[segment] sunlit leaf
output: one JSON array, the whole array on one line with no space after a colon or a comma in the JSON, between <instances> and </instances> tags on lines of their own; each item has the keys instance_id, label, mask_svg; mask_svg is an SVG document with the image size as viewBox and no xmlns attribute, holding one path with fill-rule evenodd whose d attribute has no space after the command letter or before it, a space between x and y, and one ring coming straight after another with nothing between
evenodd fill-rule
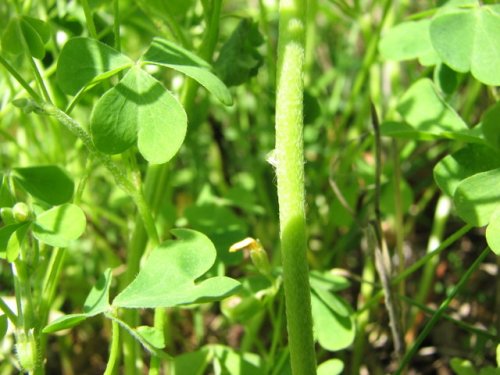
<instances>
[{"instance_id":1,"label":"sunlit leaf","mask_svg":"<svg viewBox=\"0 0 500 375\"><path fill-rule=\"evenodd\" d=\"M448 132L459 132L468 129L466 124L448 103L437 93L433 83L430 79L425 78L419 80L410 87L400 100L397 107L398 112L401 114L407 123L417 130L438 135Z\"/></svg>"},{"instance_id":2,"label":"sunlit leaf","mask_svg":"<svg viewBox=\"0 0 500 375\"><path fill-rule=\"evenodd\" d=\"M208 63L191 52L169 41L159 38L154 38L153 42L142 58L144 62L171 68L180 72L194 79L203 86L225 105L232 105L232 98L230 93L225 85L215 74L211 72L211 67Z\"/></svg>"},{"instance_id":3,"label":"sunlit leaf","mask_svg":"<svg viewBox=\"0 0 500 375\"><path fill-rule=\"evenodd\" d=\"M91 119L91 132L94 143L99 150L108 154L115 154L125 151L137 142L140 153L152 164L159 164L167 162L176 154L183 142L187 128L187 116L183 108L178 101L161 83L138 67L132 67L120 82L101 97L94 109Z\"/></svg>"},{"instance_id":4,"label":"sunlit leaf","mask_svg":"<svg viewBox=\"0 0 500 375\"><path fill-rule=\"evenodd\" d=\"M317 375L336 375L341 374L344 368L344 363L339 359L334 358L336 359L330 359L324 362L319 365L317 371Z\"/></svg>"},{"instance_id":5,"label":"sunlit leaf","mask_svg":"<svg viewBox=\"0 0 500 375\"><path fill-rule=\"evenodd\" d=\"M239 281L226 277L214 277L194 282L206 273L215 262L216 251L211 241L204 235L196 231L184 229L178 229L171 232L179 239L165 242L151 252L140 271L135 280L113 300L112 306L132 308L148 308L177 306L197 303L210 302L222 299L234 293L240 285Z\"/></svg>"},{"instance_id":6,"label":"sunlit leaf","mask_svg":"<svg viewBox=\"0 0 500 375\"><path fill-rule=\"evenodd\" d=\"M500 44L497 39L500 34L500 5L483 6L447 9L443 12L438 12L431 22L430 28L431 42L442 60L452 68L459 72L471 72L474 77L485 84L495 86L500 84Z\"/></svg>"},{"instance_id":7,"label":"sunlit leaf","mask_svg":"<svg viewBox=\"0 0 500 375\"><path fill-rule=\"evenodd\" d=\"M37 216L33 228L33 235L39 240L49 245L56 247L67 247L71 241L75 240L81 236L85 230L86 220L84 213L79 207L73 204L66 204L52 208L46 211Z\"/></svg>"},{"instance_id":8,"label":"sunlit leaf","mask_svg":"<svg viewBox=\"0 0 500 375\"><path fill-rule=\"evenodd\" d=\"M131 59L110 47L94 39L79 37L69 40L64 46L58 60L56 74L58 83L61 88L66 94L75 95L87 85L101 81L131 66L133 62Z\"/></svg>"},{"instance_id":9,"label":"sunlit leaf","mask_svg":"<svg viewBox=\"0 0 500 375\"><path fill-rule=\"evenodd\" d=\"M433 65L437 63L439 59L431 43L429 30L430 20L424 19L425 20L403 22L385 32L379 44L379 50L382 57L387 60L401 61L419 58L422 65Z\"/></svg>"},{"instance_id":10,"label":"sunlit leaf","mask_svg":"<svg viewBox=\"0 0 500 375\"><path fill-rule=\"evenodd\" d=\"M476 226L482 226L487 225L494 211L500 207L500 168L476 174L467 178L458 184L453 199L459 216L469 224Z\"/></svg>"},{"instance_id":11,"label":"sunlit leaf","mask_svg":"<svg viewBox=\"0 0 500 375\"><path fill-rule=\"evenodd\" d=\"M498 206L495 210L490 218L488 227L486 229L486 239L488 244L491 249L496 255L500 256L500 202Z\"/></svg>"},{"instance_id":12,"label":"sunlit leaf","mask_svg":"<svg viewBox=\"0 0 500 375\"><path fill-rule=\"evenodd\" d=\"M437 184L444 193L451 197L454 195L456 188L460 182L466 178L478 173L483 172L500 167L500 153L484 145L478 144L468 144L463 148L443 158L434 168L434 178Z\"/></svg>"}]
</instances>

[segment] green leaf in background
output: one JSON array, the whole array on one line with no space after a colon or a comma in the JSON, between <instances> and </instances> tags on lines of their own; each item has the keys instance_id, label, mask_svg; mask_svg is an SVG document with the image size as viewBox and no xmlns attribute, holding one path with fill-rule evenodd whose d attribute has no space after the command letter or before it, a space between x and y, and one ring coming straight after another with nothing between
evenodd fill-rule
<instances>
[{"instance_id":1,"label":"green leaf in background","mask_svg":"<svg viewBox=\"0 0 500 375\"><path fill-rule=\"evenodd\" d=\"M229 253L229 247L233 244L245 238L248 234L248 225L230 209L215 203L207 203L209 202L189 206L185 211L185 215L190 227L206 234L215 245L218 255L218 259L227 265L238 264L242 261L243 254L240 252Z\"/></svg>"},{"instance_id":2,"label":"green leaf in background","mask_svg":"<svg viewBox=\"0 0 500 375\"><path fill-rule=\"evenodd\" d=\"M459 358L452 358L450 361L450 365L454 372L458 375L477 375L477 372L471 362L468 360L463 359Z\"/></svg>"},{"instance_id":3,"label":"green leaf in background","mask_svg":"<svg viewBox=\"0 0 500 375\"><path fill-rule=\"evenodd\" d=\"M488 244L491 249L496 255L500 256L500 203L493 213L490 219L489 224L486 230L486 239Z\"/></svg>"},{"instance_id":4,"label":"green leaf in background","mask_svg":"<svg viewBox=\"0 0 500 375\"><path fill-rule=\"evenodd\" d=\"M14 180L27 192L35 198L39 199L51 205L59 205L70 201L73 195L74 189L74 183L62 168L50 164L46 166L41 166L21 168L15 168L13 171Z\"/></svg>"},{"instance_id":5,"label":"green leaf in background","mask_svg":"<svg viewBox=\"0 0 500 375\"><path fill-rule=\"evenodd\" d=\"M232 98L228 89L225 85L215 74L211 72L211 65L191 52L169 41L159 38L154 38L150 47L143 56L142 60L146 63L167 67L178 71L192 78L204 87L225 105L232 105Z\"/></svg>"},{"instance_id":6,"label":"green leaf in background","mask_svg":"<svg viewBox=\"0 0 500 375\"><path fill-rule=\"evenodd\" d=\"M219 55L214 64L214 68L226 85L231 86L241 85L257 74L259 68L263 62L263 58L257 48L263 44L264 40L258 29L258 24L249 18L244 18L240 22L229 38L222 47Z\"/></svg>"},{"instance_id":7,"label":"green leaf in background","mask_svg":"<svg viewBox=\"0 0 500 375\"><path fill-rule=\"evenodd\" d=\"M192 352L185 353L175 357L172 364L172 375L183 375L187 374L198 375L204 375L209 362L209 357L210 353L204 346L202 349Z\"/></svg>"},{"instance_id":8,"label":"green leaf in background","mask_svg":"<svg viewBox=\"0 0 500 375\"><path fill-rule=\"evenodd\" d=\"M139 151L147 161L153 164L160 164L169 161L178 151L184 140L187 129L187 115L179 102L161 83L138 67L132 67L118 84L106 92L100 99L94 108L91 119L91 132L94 143L99 150L108 154L114 154L122 152L134 145L137 139Z\"/></svg>"},{"instance_id":9,"label":"green leaf in background","mask_svg":"<svg viewBox=\"0 0 500 375\"><path fill-rule=\"evenodd\" d=\"M339 359L329 359L319 365L317 371L317 375L336 375L341 374L344 368L344 363Z\"/></svg>"},{"instance_id":10,"label":"green leaf in background","mask_svg":"<svg viewBox=\"0 0 500 375\"><path fill-rule=\"evenodd\" d=\"M485 140L492 146L500 150L500 102L498 102L488 109L484 114L482 118L482 128Z\"/></svg>"},{"instance_id":11,"label":"green leaf in background","mask_svg":"<svg viewBox=\"0 0 500 375\"><path fill-rule=\"evenodd\" d=\"M388 30L384 35L379 44L379 50L382 57L387 60L404 61L418 58L421 65L434 65L439 62L439 58L432 45L429 32L430 20L424 19L425 20L403 22Z\"/></svg>"},{"instance_id":12,"label":"green leaf in background","mask_svg":"<svg viewBox=\"0 0 500 375\"><path fill-rule=\"evenodd\" d=\"M482 131L481 127L477 126L471 129L466 128L456 131L446 131L438 127L434 127L427 130L418 130L414 127L403 122L387 121L382 123L380 129L382 136L392 137L396 138L426 141L442 139L448 139L473 143L484 143Z\"/></svg>"},{"instance_id":13,"label":"green leaf in background","mask_svg":"<svg viewBox=\"0 0 500 375\"><path fill-rule=\"evenodd\" d=\"M436 85L439 89L442 92L446 95L450 95L454 93L458 87L459 81L459 73L453 70L444 63L439 63L434 70L434 75L433 79Z\"/></svg>"},{"instance_id":14,"label":"green leaf in background","mask_svg":"<svg viewBox=\"0 0 500 375\"><path fill-rule=\"evenodd\" d=\"M110 309L109 300L109 291L112 279L111 269L106 269L88 295L84 303L83 313L66 315L48 324L43 330L44 333L52 333L60 330L72 328L86 319L108 311Z\"/></svg>"},{"instance_id":15,"label":"green leaf in background","mask_svg":"<svg viewBox=\"0 0 500 375\"><path fill-rule=\"evenodd\" d=\"M13 197L10 191L9 182L9 177L1 173L0 174L0 207L11 207L15 202Z\"/></svg>"},{"instance_id":16,"label":"green leaf in background","mask_svg":"<svg viewBox=\"0 0 500 375\"><path fill-rule=\"evenodd\" d=\"M154 327L146 326L140 326L135 329L138 335L140 335L142 338L144 340L153 347L157 349L161 349L165 348L165 339L163 334L161 330Z\"/></svg>"},{"instance_id":17,"label":"green leaf in background","mask_svg":"<svg viewBox=\"0 0 500 375\"><path fill-rule=\"evenodd\" d=\"M2 49L13 54L21 54L24 50L24 43L28 47L30 55L38 59L43 59L45 55L45 45L50 37L50 28L48 24L38 19L26 16L22 16L10 20L2 36ZM24 42L20 38L24 38Z\"/></svg>"},{"instance_id":18,"label":"green leaf in background","mask_svg":"<svg viewBox=\"0 0 500 375\"><path fill-rule=\"evenodd\" d=\"M209 348L213 356L213 365L216 370L215 373L224 374L253 375L262 375L264 371L262 360L257 354L246 352L239 352L230 347L221 345L210 345Z\"/></svg>"},{"instance_id":19,"label":"green leaf in background","mask_svg":"<svg viewBox=\"0 0 500 375\"><path fill-rule=\"evenodd\" d=\"M500 207L500 168L476 174L461 181L457 187L453 199L459 216L467 223L479 227L487 225L494 211Z\"/></svg>"},{"instance_id":20,"label":"green leaf in background","mask_svg":"<svg viewBox=\"0 0 500 375\"><path fill-rule=\"evenodd\" d=\"M5 314L1 314L0 317L0 340L4 340L3 339L7 331L8 325L8 320L6 315Z\"/></svg>"},{"instance_id":21,"label":"green leaf in background","mask_svg":"<svg viewBox=\"0 0 500 375\"><path fill-rule=\"evenodd\" d=\"M471 8L448 8L442 12L438 12L431 22L430 29L431 41L442 61L458 72L471 72L474 77L485 84L495 86L500 84L500 44L497 39L500 34L500 5L488 5Z\"/></svg>"},{"instance_id":22,"label":"green leaf in background","mask_svg":"<svg viewBox=\"0 0 500 375\"><path fill-rule=\"evenodd\" d=\"M12 262L16 260L18 256L22 242L25 236L30 223L28 222L24 222L22 223L11 224L0 228L0 259L5 259L9 262Z\"/></svg>"},{"instance_id":23,"label":"green leaf in background","mask_svg":"<svg viewBox=\"0 0 500 375\"><path fill-rule=\"evenodd\" d=\"M33 228L33 235L39 240L51 246L58 247L67 247L71 241L75 240L83 234L86 224L86 218L84 212L77 206L70 203L54 207L42 213L37 216Z\"/></svg>"},{"instance_id":24,"label":"green leaf in background","mask_svg":"<svg viewBox=\"0 0 500 375\"><path fill-rule=\"evenodd\" d=\"M435 181L441 190L446 194L452 198L455 193L456 188L461 181L475 174L497 168L500 168L500 153L487 146L479 144L468 144L463 148L445 157L435 165L433 173Z\"/></svg>"},{"instance_id":25,"label":"green leaf in background","mask_svg":"<svg viewBox=\"0 0 500 375\"><path fill-rule=\"evenodd\" d=\"M320 289L313 289L311 295L313 322L314 329L319 343L324 349L331 351L337 351L345 348L352 344L355 336L355 331L354 322L352 316L352 310L344 300L333 294Z\"/></svg>"},{"instance_id":26,"label":"green leaf in background","mask_svg":"<svg viewBox=\"0 0 500 375\"><path fill-rule=\"evenodd\" d=\"M126 56L106 45L96 40L88 38L79 37L70 39L64 46L59 57L57 64L56 76L59 85L65 94L75 95L83 88L92 83L96 83L105 79L133 65L133 61Z\"/></svg>"},{"instance_id":27,"label":"green leaf in background","mask_svg":"<svg viewBox=\"0 0 500 375\"><path fill-rule=\"evenodd\" d=\"M410 87L400 100L397 107L398 111L407 123L417 130L438 135L448 132L458 132L469 129L465 123L449 104L444 101L438 94L433 83L430 79L425 78L419 80Z\"/></svg>"},{"instance_id":28,"label":"green leaf in background","mask_svg":"<svg viewBox=\"0 0 500 375\"><path fill-rule=\"evenodd\" d=\"M179 306L183 305L216 301L233 294L240 285L239 281L226 277L215 277L206 279L197 283L194 282L207 272L215 262L216 256L216 251L211 241L204 235L196 231L185 229L177 229L170 232L179 239L167 241L152 251L135 279L113 301L113 306L131 308L147 308Z\"/></svg>"}]
</instances>

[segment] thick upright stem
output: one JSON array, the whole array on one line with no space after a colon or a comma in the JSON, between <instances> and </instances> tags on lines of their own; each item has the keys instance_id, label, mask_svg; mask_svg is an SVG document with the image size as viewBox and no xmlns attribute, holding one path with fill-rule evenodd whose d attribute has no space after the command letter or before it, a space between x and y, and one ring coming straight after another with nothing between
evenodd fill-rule
<instances>
[{"instance_id":1,"label":"thick upright stem","mask_svg":"<svg viewBox=\"0 0 500 375\"><path fill-rule=\"evenodd\" d=\"M281 242L288 334L293 375L308 375L316 373L316 363L312 329L312 323L309 278L306 254L307 245L306 236L304 177L303 140L303 73L305 53L305 26L306 4L305 0L281 0L280 7L277 74L276 109L276 148L275 152L281 238Z\"/></svg>"}]
</instances>

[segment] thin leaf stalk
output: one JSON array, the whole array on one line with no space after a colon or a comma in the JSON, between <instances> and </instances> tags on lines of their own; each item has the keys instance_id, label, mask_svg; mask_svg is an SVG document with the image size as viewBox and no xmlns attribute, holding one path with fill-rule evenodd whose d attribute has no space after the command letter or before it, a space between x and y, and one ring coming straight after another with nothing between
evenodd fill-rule
<instances>
[{"instance_id":1,"label":"thin leaf stalk","mask_svg":"<svg viewBox=\"0 0 500 375\"><path fill-rule=\"evenodd\" d=\"M279 6L279 24L276 101L276 144L275 153L280 225L281 248L288 334L292 371L293 375L309 375L316 374L316 362L312 330L312 321L308 265L306 256L307 248L305 208L303 137L303 72L305 60L305 26L306 0L281 0Z\"/></svg>"}]
</instances>

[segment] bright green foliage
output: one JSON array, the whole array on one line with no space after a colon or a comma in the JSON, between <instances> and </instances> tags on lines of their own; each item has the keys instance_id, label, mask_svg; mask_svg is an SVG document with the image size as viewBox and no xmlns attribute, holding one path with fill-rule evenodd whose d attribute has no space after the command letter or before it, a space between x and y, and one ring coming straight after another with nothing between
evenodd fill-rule
<instances>
[{"instance_id":1,"label":"bright green foliage","mask_svg":"<svg viewBox=\"0 0 500 375\"><path fill-rule=\"evenodd\" d=\"M5 314L0 314L0 339L3 339L7 331L8 326L8 322L7 317Z\"/></svg>"},{"instance_id":2,"label":"bright green foliage","mask_svg":"<svg viewBox=\"0 0 500 375\"><path fill-rule=\"evenodd\" d=\"M19 17L16 17L10 20L2 37L2 49L13 54L20 54L24 52L23 41L28 48L30 55L38 59L43 59L45 55L45 45L49 40L51 33L49 25L41 20L27 16L23 16Z\"/></svg>"},{"instance_id":3,"label":"bright green foliage","mask_svg":"<svg viewBox=\"0 0 500 375\"><path fill-rule=\"evenodd\" d=\"M329 359L319 365L317 371L317 375L336 375L341 374L344 368L344 365L342 361L338 359Z\"/></svg>"},{"instance_id":4,"label":"bright green foliage","mask_svg":"<svg viewBox=\"0 0 500 375\"><path fill-rule=\"evenodd\" d=\"M489 147L479 144L468 144L463 148L444 158L434 167L434 178L437 184L443 192L452 197L459 183L466 178L478 173L487 171L491 169L500 168L500 154Z\"/></svg>"},{"instance_id":5,"label":"bright green foliage","mask_svg":"<svg viewBox=\"0 0 500 375\"><path fill-rule=\"evenodd\" d=\"M256 75L263 61L263 58L257 48L263 44L264 40L258 29L258 25L250 19L242 19L230 37L223 46L221 50L218 58L214 64L216 70L226 85L231 86L236 86L248 81L252 77Z\"/></svg>"},{"instance_id":6,"label":"bright green foliage","mask_svg":"<svg viewBox=\"0 0 500 375\"><path fill-rule=\"evenodd\" d=\"M132 65L133 61L126 56L101 42L92 39L79 37L71 39L64 45L58 60L56 73L58 84L65 93L71 95L75 95L82 89L92 84L95 84L107 78Z\"/></svg>"},{"instance_id":7,"label":"bright green foliage","mask_svg":"<svg viewBox=\"0 0 500 375\"><path fill-rule=\"evenodd\" d=\"M84 303L83 313L66 315L47 325L42 331L46 333L51 333L70 328L80 323L86 319L108 311L110 309L109 302L109 289L111 285L111 269L107 269L91 290Z\"/></svg>"},{"instance_id":8,"label":"bright green foliage","mask_svg":"<svg viewBox=\"0 0 500 375\"><path fill-rule=\"evenodd\" d=\"M397 25L386 32L379 45L379 50L381 55L384 59L400 61L408 60L418 58L421 65L435 65L439 60L431 42L429 31L430 20L424 19L425 20L404 22Z\"/></svg>"},{"instance_id":9,"label":"bright green foliage","mask_svg":"<svg viewBox=\"0 0 500 375\"><path fill-rule=\"evenodd\" d=\"M500 256L500 203L491 216L488 226L486 230L486 238L487 242L490 247L496 254Z\"/></svg>"},{"instance_id":10,"label":"bright green foliage","mask_svg":"<svg viewBox=\"0 0 500 375\"><path fill-rule=\"evenodd\" d=\"M153 347L157 349L161 349L165 348L165 339L163 333L159 330L154 327L146 326L140 326L135 329L136 333L141 336L143 340Z\"/></svg>"},{"instance_id":11,"label":"bright green foliage","mask_svg":"<svg viewBox=\"0 0 500 375\"><path fill-rule=\"evenodd\" d=\"M154 38L149 49L147 50L142 59L146 63L167 67L178 71L192 78L202 85L225 105L232 105L232 98L230 92L221 80L214 74L210 72L211 67L207 62L187 50L182 48L175 44L164 39L158 38Z\"/></svg>"},{"instance_id":12,"label":"bright green foliage","mask_svg":"<svg viewBox=\"0 0 500 375\"><path fill-rule=\"evenodd\" d=\"M447 132L453 132L466 130L467 126L450 105L439 96L431 80L427 79L421 79L412 85L406 92L400 100L397 108L398 112L402 115L406 122L417 130L422 132L434 134L439 134Z\"/></svg>"},{"instance_id":13,"label":"bright green foliage","mask_svg":"<svg viewBox=\"0 0 500 375\"><path fill-rule=\"evenodd\" d=\"M13 173L14 181L18 184L27 192L35 198L43 201L51 205L58 205L69 202L73 196L74 184L64 170L57 166L51 165L41 166L21 168L14 168Z\"/></svg>"},{"instance_id":14,"label":"bright green foliage","mask_svg":"<svg viewBox=\"0 0 500 375\"><path fill-rule=\"evenodd\" d=\"M14 224L6 225L0 229L0 258L5 259L9 262L12 262L17 259L19 253L20 247L24 238L29 225L29 223L18 223Z\"/></svg>"},{"instance_id":15,"label":"bright green foliage","mask_svg":"<svg viewBox=\"0 0 500 375\"><path fill-rule=\"evenodd\" d=\"M215 373L225 374L254 375L259 375L263 373L263 365L259 356L255 354L246 352L241 353L229 347L220 345L207 345L200 350L175 357L173 365L173 375L182 375L184 374L201 375L205 374L210 363L217 369Z\"/></svg>"},{"instance_id":16,"label":"bright green foliage","mask_svg":"<svg viewBox=\"0 0 500 375\"><path fill-rule=\"evenodd\" d=\"M207 302L218 300L231 295L239 287L240 283L233 279L226 277L214 277L195 283L197 279L206 273L215 262L216 251L211 241L201 233L185 229L176 229L171 232L179 239L174 241L168 241L152 251L136 278L132 283L115 298L112 304L117 307L142 308L168 307Z\"/></svg>"},{"instance_id":17,"label":"bright green foliage","mask_svg":"<svg viewBox=\"0 0 500 375\"><path fill-rule=\"evenodd\" d=\"M485 140L492 146L499 150L500 150L500 102L497 103L487 110L483 116L482 121L482 128L484 135Z\"/></svg>"},{"instance_id":18,"label":"bright green foliage","mask_svg":"<svg viewBox=\"0 0 500 375\"><path fill-rule=\"evenodd\" d=\"M448 65L458 72L466 72L470 71L475 78L488 85L500 85L500 66L498 62L500 54L500 44L497 39L500 34L500 5L484 6L478 6L471 8L458 8L446 7L433 18L430 27L430 34L433 45L442 60Z\"/></svg>"},{"instance_id":19,"label":"bright green foliage","mask_svg":"<svg viewBox=\"0 0 500 375\"><path fill-rule=\"evenodd\" d=\"M488 224L493 213L500 205L500 191L498 187L500 186L500 168L476 174L463 180L457 187L454 196L454 200L458 214L463 220L472 225L477 226L483 226Z\"/></svg>"},{"instance_id":20,"label":"bright green foliage","mask_svg":"<svg viewBox=\"0 0 500 375\"><path fill-rule=\"evenodd\" d=\"M119 83L107 92L98 102L93 111L91 121L91 131L93 140L97 148L104 153L111 154L121 153L135 144L137 139L139 151L151 164L159 164L167 162L176 154L183 142L187 128L187 117L183 108L174 96L158 81L138 67L132 67Z\"/></svg>"},{"instance_id":21,"label":"bright green foliage","mask_svg":"<svg viewBox=\"0 0 500 375\"><path fill-rule=\"evenodd\" d=\"M345 348L351 345L354 339L355 335L354 321L352 317L352 310L346 302L339 297L325 290L313 288L311 295L313 322L314 330L320 345L325 349L331 351L337 351Z\"/></svg>"},{"instance_id":22,"label":"bright green foliage","mask_svg":"<svg viewBox=\"0 0 500 375\"><path fill-rule=\"evenodd\" d=\"M33 235L39 240L49 245L56 247L67 247L71 241L75 240L81 236L85 230L86 220L84 213L78 206L70 203L54 207L36 216L33 228Z\"/></svg>"}]
</instances>

